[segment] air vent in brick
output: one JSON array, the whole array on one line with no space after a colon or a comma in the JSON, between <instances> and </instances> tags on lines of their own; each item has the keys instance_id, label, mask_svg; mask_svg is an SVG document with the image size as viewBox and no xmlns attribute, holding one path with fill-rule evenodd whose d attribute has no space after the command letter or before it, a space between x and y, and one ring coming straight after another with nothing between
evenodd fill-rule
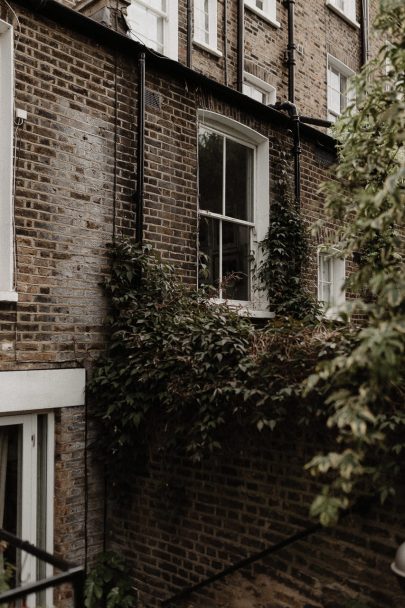
<instances>
[{"instance_id":1,"label":"air vent in brick","mask_svg":"<svg viewBox=\"0 0 405 608\"><path fill-rule=\"evenodd\" d=\"M156 93L146 88L145 93L145 103L146 107L147 107L160 110L161 106L160 100L160 96Z\"/></svg>"}]
</instances>

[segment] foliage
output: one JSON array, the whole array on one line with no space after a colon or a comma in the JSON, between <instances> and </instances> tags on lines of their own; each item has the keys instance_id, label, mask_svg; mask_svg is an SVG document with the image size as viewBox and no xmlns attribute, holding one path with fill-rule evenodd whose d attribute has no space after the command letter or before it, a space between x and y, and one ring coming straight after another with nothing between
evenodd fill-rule
<instances>
[{"instance_id":1,"label":"foliage","mask_svg":"<svg viewBox=\"0 0 405 608\"><path fill-rule=\"evenodd\" d=\"M302 319L308 316L312 318L317 311L314 299L303 287L302 272L308 253L307 237L301 214L291 193L291 169L288 165L285 155L279 160L279 173L276 183L276 193L271 205L271 219L269 229L265 239L262 243L263 259L259 267L258 277L266 287L271 308L277 315Z\"/></svg>"},{"instance_id":2,"label":"foliage","mask_svg":"<svg viewBox=\"0 0 405 608\"><path fill-rule=\"evenodd\" d=\"M123 559L120 555L112 551L108 551L99 555L95 566L88 575L85 582L85 608L135 608L137 602L135 593L131 585L129 572Z\"/></svg>"},{"instance_id":3,"label":"foliage","mask_svg":"<svg viewBox=\"0 0 405 608\"><path fill-rule=\"evenodd\" d=\"M135 463L153 444L156 436L161 447L183 449L194 461L220 448L235 428L253 425L260 430L266 427L273 429L289 409L296 407L297 395L301 393L301 384L315 364L320 348L325 342L324 330L315 331L298 321L278 321L261 330L225 305L213 305L205 296L179 283L173 268L164 264L147 248L142 250L128 242L120 242L111 249L111 275L105 284L111 303L110 326L110 342L105 356L98 361L90 387L95 402L100 404L96 414L104 428L99 437L99 444L107 462L114 461L114 479L120 470L127 477L130 463Z\"/></svg>"},{"instance_id":4,"label":"foliage","mask_svg":"<svg viewBox=\"0 0 405 608\"><path fill-rule=\"evenodd\" d=\"M381 50L377 58L368 64L355 80L357 104L352 105L337 124L336 135L339 140L339 163L336 169L336 181L324 184L327 216L342 222L335 247L348 259L356 259L360 264L349 280L350 290L364 295L354 302L346 302L346 316L360 313L367 322L352 333L351 338L344 348L340 339L338 354L318 366L307 382L307 394L315 389L323 392L328 416L327 426L337 434L337 447L333 452L318 455L307 465L313 474L325 476L324 492L313 503L312 512L328 523L335 520L339 510L346 507L351 493L368 487L379 492L383 500L394 491L395 479L398 475L405 448L403 433L405 422L404 400L405 388L405 276L403 228L405 224L404 167L405 107L405 4L391 0L383 3L378 25L390 41Z\"/></svg>"}]
</instances>

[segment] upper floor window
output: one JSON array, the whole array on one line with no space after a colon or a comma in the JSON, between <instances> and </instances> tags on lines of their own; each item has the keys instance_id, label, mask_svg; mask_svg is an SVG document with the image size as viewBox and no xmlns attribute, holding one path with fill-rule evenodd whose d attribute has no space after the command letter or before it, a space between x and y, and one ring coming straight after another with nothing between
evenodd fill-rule
<instances>
[{"instance_id":1,"label":"upper floor window","mask_svg":"<svg viewBox=\"0 0 405 608\"><path fill-rule=\"evenodd\" d=\"M280 27L280 23L276 20L276 0L244 0L245 6L257 14L272 25L276 27Z\"/></svg>"},{"instance_id":2,"label":"upper floor window","mask_svg":"<svg viewBox=\"0 0 405 608\"><path fill-rule=\"evenodd\" d=\"M245 72L244 74L243 93L256 100L266 105L275 104L276 100L276 89L271 85L251 74Z\"/></svg>"},{"instance_id":3,"label":"upper floor window","mask_svg":"<svg viewBox=\"0 0 405 608\"><path fill-rule=\"evenodd\" d=\"M12 27L7 23L0 20L0 301L17 301L17 295L14 284L14 228L13 205L13 114L14 109L13 100L13 34Z\"/></svg>"},{"instance_id":4,"label":"upper floor window","mask_svg":"<svg viewBox=\"0 0 405 608\"><path fill-rule=\"evenodd\" d=\"M194 41L199 44L217 53L217 0L194 0Z\"/></svg>"},{"instance_id":5,"label":"upper floor window","mask_svg":"<svg viewBox=\"0 0 405 608\"><path fill-rule=\"evenodd\" d=\"M178 56L178 4L177 0L132 0L126 11L126 21L129 28L129 35L134 39L143 43L150 48L160 53L177 60Z\"/></svg>"},{"instance_id":6,"label":"upper floor window","mask_svg":"<svg viewBox=\"0 0 405 608\"><path fill-rule=\"evenodd\" d=\"M354 93L350 86L350 77L355 73L342 62L330 56L328 57L327 80L327 94L328 116L328 120L334 123L342 112L346 109L350 102L354 101Z\"/></svg>"},{"instance_id":7,"label":"upper floor window","mask_svg":"<svg viewBox=\"0 0 405 608\"><path fill-rule=\"evenodd\" d=\"M344 289L345 277L345 259L338 257L331 251L318 251L318 299L322 304L326 312L340 305L345 301L345 293ZM333 311L329 313L333 315Z\"/></svg>"},{"instance_id":8,"label":"upper floor window","mask_svg":"<svg viewBox=\"0 0 405 608\"><path fill-rule=\"evenodd\" d=\"M352 25L360 27L358 22L356 20L356 0L326 0L326 5L328 6L335 12Z\"/></svg>"},{"instance_id":9,"label":"upper floor window","mask_svg":"<svg viewBox=\"0 0 405 608\"><path fill-rule=\"evenodd\" d=\"M200 285L204 284L212 286L215 296L221 300L229 300L256 310L264 310L266 307L253 280L252 269L253 260L257 261L259 242L263 240L267 230L269 221L268 170L268 139L258 133L232 120L207 111L202 111L199 135L199 251L203 258L203 270L200 274Z\"/></svg>"}]
</instances>

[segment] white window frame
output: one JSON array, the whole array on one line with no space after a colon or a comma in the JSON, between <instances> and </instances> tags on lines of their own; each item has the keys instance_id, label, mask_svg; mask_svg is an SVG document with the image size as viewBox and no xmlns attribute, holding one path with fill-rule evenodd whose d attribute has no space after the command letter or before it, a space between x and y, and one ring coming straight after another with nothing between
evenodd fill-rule
<instances>
[{"instance_id":1,"label":"white window frame","mask_svg":"<svg viewBox=\"0 0 405 608\"><path fill-rule=\"evenodd\" d=\"M204 4L204 0L194 0L194 24L193 43L218 57L222 57L222 54L217 47L218 42L217 37L217 32L218 28L217 21L217 0L208 0L208 42L200 37L196 26L198 19L197 12L202 10L198 3Z\"/></svg>"},{"instance_id":2,"label":"white window frame","mask_svg":"<svg viewBox=\"0 0 405 608\"><path fill-rule=\"evenodd\" d=\"M21 514L19 534L22 539L37 546L37 462L38 440L38 414L33 414L22 415L0 416L0 426L22 426L21 475ZM46 478L46 515L48 524L46 529L45 550L53 554L53 544L54 540L53 531L54 478L54 447L55 443L54 422L54 413L47 413L47 450L46 455L47 459ZM21 562L21 583L33 583L36 579L36 557L24 552ZM36 598L34 593L27 597L27 607L32 608L36 607ZM47 589L46 594L46 601L49 606L53 605L53 589ZM53 566L46 564L46 577L53 576Z\"/></svg>"},{"instance_id":3,"label":"white window frame","mask_svg":"<svg viewBox=\"0 0 405 608\"><path fill-rule=\"evenodd\" d=\"M318 281L318 301L324 304L324 312L326 317L331 318L336 317L337 309L344 304L346 297L344 286L346 278L346 266L345 259L338 255L337 251L333 249L328 249L321 246L318 250L317 255ZM323 295L322 264L327 261L332 263L330 266L332 275L329 280L330 288L330 302L325 302Z\"/></svg>"},{"instance_id":4,"label":"white window frame","mask_svg":"<svg viewBox=\"0 0 405 608\"><path fill-rule=\"evenodd\" d=\"M330 80L330 74L331 68L333 69L349 81L350 78L355 75L355 72L342 62L335 57L327 53L327 116L330 121L330 115L337 119L341 115L342 111L338 113L330 107L329 100L329 91L331 87ZM354 99L354 92L351 88L349 82L348 83L346 93L346 104L344 110Z\"/></svg>"},{"instance_id":5,"label":"white window frame","mask_svg":"<svg viewBox=\"0 0 405 608\"><path fill-rule=\"evenodd\" d=\"M277 28L281 27L280 26L280 22L277 20L276 11L277 4L276 0L260 0L263 4L263 10L257 6L257 0L244 0L245 7L259 16L265 21Z\"/></svg>"},{"instance_id":6,"label":"white window frame","mask_svg":"<svg viewBox=\"0 0 405 608\"><path fill-rule=\"evenodd\" d=\"M14 70L13 47L13 27L0 19L0 301L7 301L16 302L18 297L15 287L14 219L13 198L13 127L14 105Z\"/></svg>"},{"instance_id":7,"label":"white window frame","mask_svg":"<svg viewBox=\"0 0 405 608\"><path fill-rule=\"evenodd\" d=\"M147 41L143 39L147 35L142 32L136 31L133 25L133 18L131 17L132 7L138 5L147 8L158 15L163 18L163 54L171 59L178 60L178 0L166 0L166 11L162 12L155 9L151 9L148 0L132 0L126 10L125 19L129 29L128 34L131 38L148 46Z\"/></svg>"},{"instance_id":8,"label":"white window frame","mask_svg":"<svg viewBox=\"0 0 405 608\"><path fill-rule=\"evenodd\" d=\"M251 223L237 220L237 223L251 226L251 250L254 264L258 267L260 263L262 254L260 244L264 239L267 233L269 225L269 142L268 138L248 127L232 119L208 110L198 110L198 130L202 127L218 133L254 149L253 202L253 215ZM273 317L273 313L269 312L267 298L262 288L264 286L252 282L253 269L250 273L250 301L214 299L214 302L226 302L237 309L240 313L255 317ZM223 219L223 215L198 209L199 216Z\"/></svg>"},{"instance_id":9,"label":"white window frame","mask_svg":"<svg viewBox=\"0 0 405 608\"><path fill-rule=\"evenodd\" d=\"M354 27L360 28L360 24L356 21L356 0L326 0L326 4L329 8L343 19L348 23ZM343 8L339 7L342 2L343 4Z\"/></svg>"},{"instance_id":10,"label":"white window frame","mask_svg":"<svg viewBox=\"0 0 405 608\"><path fill-rule=\"evenodd\" d=\"M276 102L276 88L268 83L253 75L245 71L244 74L243 93L249 96L252 96L245 89L245 84L254 88L265 97L265 101L261 102L267 105L274 105Z\"/></svg>"}]
</instances>

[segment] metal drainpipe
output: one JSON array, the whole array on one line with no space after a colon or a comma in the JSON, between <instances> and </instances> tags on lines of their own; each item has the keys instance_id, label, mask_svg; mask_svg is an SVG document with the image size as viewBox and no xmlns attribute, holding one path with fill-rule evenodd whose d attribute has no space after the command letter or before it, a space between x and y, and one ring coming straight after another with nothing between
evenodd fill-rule
<instances>
[{"instance_id":1,"label":"metal drainpipe","mask_svg":"<svg viewBox=\"0 0 405 608\"><path fill-rule=\"evenodd\" d=\"M243 92L243 83L244 61L244 0L239 0L238 5L238 63L237 61L238 68L237 87L239 92Z\"/></svg>"},{"instance_id":2,"label":"metal drainpipe","mask_svg":"<svg viewBox=\"0 0 405 608\"><path fill-rule=\"evenodd\" d=\"M144 174L145 152L145 52L143 51L139 54L138 65L138 148L137 171L136 214L136 242L141 245L143 244L144 204Z\"/></svg>"},{"instance_id":3,"label":"metal drainpipe","mask_svg":"<svg viewBox=\"0 0 405 608\"><path fill-rule=\"evenodd\" d=\"M227 65L228 45L228 25L227 27L228 11L227 0L224 0L224 17L223 24L224 46L224 82L227 87L228 85L228 69Z\"/></svg>"},{"instance_id":4,"label":"metal drainpipe","mask_svg":"<svg viewBox=\"0 0 405 608\"><path fill-rule=\"evenodd\" d=\"M187 65L190 69L192 66L192 18L193 4L193 0L187 0Z\"/></svg>"},{"instance_id":5,"label":"metal drainpipe","mask_svg":"<svg viewBox=\"0 0 405 608\"><path fill-rule=\"evenodd\" d=\"M294 171L295 193L295 201L298 208L301 204L301 172L300 159L301 153L300 130L300 117L298 113L296 105L289 101L284 102L279 102L274 106L279 110L286 110L293 122L293 141L294 143L292 152L294 157Z\"/></svg>"},{"instance_id":6,"label":"metal drainpipe","mask_svg":"<svg viewBox=\"0 0 405 608\"><path fill-rule=\"evenodd\" d=\"M295 0L284 0L284 4L288 10L288 38L287 55L288 77L288 99L291 103L295 103L295 64L296 66L295 53L296 47L294 37L294 10Z\"/></svg>"},{"instance_id":7,"label":"metal drainpipe","mask_svg":"<svg viewBox=\"0 0 405 608\"><path fill-rule=\"evenodd\" d=\"M369 29L369 5L368 0L362 0L361 5L361 31L362 49L361 58L362 66L368 61L369 55L369 43L368 39Z\"/></svg>"}]
</instances>

